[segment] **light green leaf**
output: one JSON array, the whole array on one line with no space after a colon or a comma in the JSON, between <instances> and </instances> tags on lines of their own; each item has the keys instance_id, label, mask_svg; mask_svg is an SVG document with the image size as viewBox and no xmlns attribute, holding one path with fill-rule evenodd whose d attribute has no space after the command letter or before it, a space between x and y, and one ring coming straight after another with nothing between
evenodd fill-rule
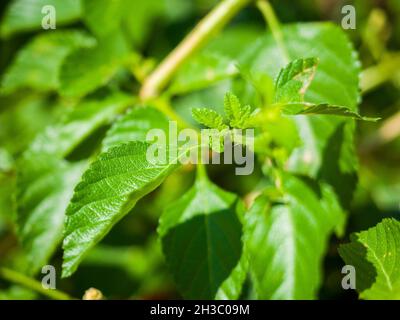
<instances>
[{"instance_id":1,"label":"light green leaf","mask_svg":"<svg viewBox=\"0 0 400 320\"><path fill-rule=\"evenodd\" d=\"M78 50L69 55L65 60L61 68L60 77L60 91L63 96L81 97L106 84L111 79L126 60L128 52L128 48L124 37L119 33L113 33L106 37L99 39L97 46Z\"/></svg>"},{"instance_id":2,"label":"light green leaf","mask_svg":"<svg viewBox=\"0 0 400 320\"><path fill-rule=\"evenodd\" d=\"M283 195L280 201L276 200L272 204L266 195L260 196L246 215L246 236L245 244L249 254L250 267L258 297L262 299L315 299L322 277L321 273L323 258L330 235L333 231L342 232L345 216L331 188L326 185L319 186L314 180L288 175L283 175Z\"/></svg>"},{"instance_id":3,"label":"light green leaf","mask_svg":"<svg viewBox=\"0 0 400 320\"><path fill-rule=\"evenodd\" d=\"M92 46L95 44L95 40L83 32L77 31L58 31L54 32L46 33L37 36L18 52L17 57L7 70L2 79L1 86L2 93L11 93L17 89L24 88L34 89L38 91L45 91L56 90L59 86L59 73L62 63L67 55L78 48Z\"/></svg>"},{"instance_id":4,"label":"light green leaf","mask_svg":"<svg viewBox=\"0 0 400 320\"><path fill-rule=\"evenodd\" d=\"M338 106L334 106L326 104L315 104L303 102L301 103L287 103L282 106L282 110L283 114L288 115L329 115L345 117L349 117L358 120L371 121L376 122L381 118L376 118L364 117L355 112L352 111L346 107Z\"/></svg>"},{"instance_id":5,"label":"light green leaf","mask_svg":"<svg viewBox=\"0 0 400 320\"><path fill-rule=\"evenodd\" d=\"M178 73L178 74L168 91L172 94L181 94L206 87L224 79L229 78L237 74L238 72L232 60L222 55L208 52L199 54L192 60L187 62Z\"/></svg>"},{"instance_id":6,"label":"light green leaf","mask_svg":"<svg viewBox=\"0 0 400 320\"><path fill-rule=\"evenodd\" d=\"M241 24L237 26L227 28L217 36L210 40L203 50L189 59L178 71L168 91L172 94L182 94L206 88L228 79L234 78L238 73L236 58L242 53L243 49L247 47L256 40L257 37L262 33L261 28Z\"/></svg>"},{"instance_id":7,"label":"light green leaf","mask_svg":"<svg viewBox=\"0 0 400 320\"><path fill-rule=\"evenodd\" d=\"M193 109L192 110L192 115L194 119L195 120L199 123L209 128L214 128L220 130L228 129L229 128L224 122L224 120L222 116L215 111L211 109L203 108L195 108Z\"/></svg>"},{"instance_id":8,"label":"light green leaf","mask_svg":"<svg viewBox=\"0 0 400 320\"><path fill-rule=\"evenodd\" d=\"M217 299L222 298L235 299L239 296L246 273L244 269L244 263L241 259L243 252L241 239L242 235L241 214L238 210L238 198L233 194L224 191L213 184L204 177L197 179L194 186L180 199L168 206L161 217L158 230L162 243L163 250L168 266L174 277L179 290L183 297L189 299Z\"/></svg>"},{"instance_id":9,"label":"light green leaf","mask_svg":"<svg viewBox=\"0 0 400 320\"><path fill-rule=\"evenodd\" d=\"M97 161L93 162L83 176L82 180L75 189L74 195L67 210L67 216L64 241L63 246L64 250L63 277L71 276L88 251L106 235L115 224L133 208L137 201L160 185L163 181L178 165L178 160L187 149L179 152L170 148L162 149L160 145L157 145L158 152L166 151L168 162L153 158L151 152L149 159L147 153L150 144L136 141L114 147L100 155ZM167 156L172 154L172 158Z\"/></svg>"},{"instance_id":10,"label":"light green leaf","mask_svg":"<svg viewBox=\"0 0 400 320\"><path fill-rule=\"evenodd\" d=\"M251 115L251 107L247 105L248 106L242 106L240 102L236 96L231 93L227 93L224 98L224 109L227 116L230 121L230 126L234 128L244 129L249 126L248 121Z\"/></svg>"},{"instance_id":11,"label":"light green leaf","mask_svg":"<svg viewBox=\"0 0 400 320\"><path fill-rule=\"evenodd\" d=\"M355 267L356 275L356 287L361 299L386 300L400 300L400 222L394 219L384 219L374 227L367 230L352 235L352 242L339 246L339 253L346 263Z\"/></svg>"},{"instance_id":12,"label":"light green leaf","mask_svg":"<svg viewBox=\"0 0 400 320\"><path fill-rule=\"evenodd\" d=\"M94 99L83 101L66 114L60 122L45 129L43 133L37 136L30 147L30 150L39 153L46 153L55 155L61 157L67 156L74 148L94 131L103 125L109 124L113 119L134 101L130 96L120 93L116 93L106 98L101 100Z\"/></svg>"},{"instance_id":13,"label":"light green leaf","mask_svg":"<svg viewBox=\"0 0 400 320\"><path fill-rule=\"evenodd\" d=\"M73 189L77 183L85 167L84 163L71 164L50 155L38 154L27 152L23 156L18 162L17 187L17 201L18 205L17 216L18 235L21 240L28 262L26 271L30 274L34 274L43 266L47 264L48 260L55 250L62 238L62 232L65 218L64 214L73 192Z\"/></svg>"},{"instance_id":14,"label":"light green leaf","mask_svg":"<svg viewBox=\"0 0 400 320\"><path fill-rule=\"evenodd\" d=\"M168 120L164 114L156 109L151 107L136 106L117 121L114 124L108 131L103 143L103 151L105 151L112 147L125 143L133 141L146 141L146 137L149 131L153 129L159 129L163 131L168 138L169 126Z\"/></svg>"},{"instance_id":15,"label":"light green leaf","mask_svg":"<svg viewBox=\"0 0 400 320\"><path fill-rule=\"evenodd\" d=\"M303 101L305 94L313 79L314 78L318 62L318 58L308 58L306 59L297 59L293 61L281 70L275 82L275 102L279 103Z\"/></svg>"},{"instance_id":16,"label":"light green leaf","mask_svg":"<svg viewBox=\"0 0 400 320\"><path fill-rule=\"evenodd\" d=\"M84 13L84 20L87 25L92 32L97 35L101 37L109 34L117 30L121 27L121 21L124 13L127 14L132 14L132 11L127 10L127 0L82 0L82 4ZM137 4L139 1L133 1Z\"/></svg>"},{"instance_id":17,"label":"light green leaf","mask_svg":"<svg viewBox=\"0 0 400 320\"><path fill-rule=\"evenodd\" d=\"M351 43L342 30L331 23L306 23L302 24L293 24L282 27L284 42L291 59L301 59L309 56L318 58L319 62L315 76L305 95L305 101L316 104L328 104L348 107L352 112L357 112L357 105L360 99L360 94L358 85L359 81L360 64ZM340 196L341 203L345 206L349 205L355 188L357 160L355 155L353 138L354 134L354 120L319 115L311 117L297 117L293 119L297 125L303 144L294 150L288 162L288 168L294 172L320 178L329 182ZM271 77L275 78L286 64L279 48L270 33L257 42L241 59L241 65L245 65L253 72L265 72Z\"/></svg>"},{"instance_id":18,"label":"light green leaf","mask_svg":"<svg viewBox=\"0 0 400 320\"><path fill-rule=\"evenodd\" d=\"M56 13L56 21L57 27L73 22L79 19L81 14L81 0L12 0L7 8L0 27L0 35L3 37L8 37L14 33L42 29L42 19L46 16L47 12L42 14L42 8L48 5L54 6Z\"/></svg>"}]
</instances>

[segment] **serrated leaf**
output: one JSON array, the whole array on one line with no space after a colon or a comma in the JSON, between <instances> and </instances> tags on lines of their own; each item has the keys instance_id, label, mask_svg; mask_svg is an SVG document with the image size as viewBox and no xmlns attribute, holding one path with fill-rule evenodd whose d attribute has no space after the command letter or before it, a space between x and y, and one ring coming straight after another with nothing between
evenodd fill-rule
<instances>
[{"instance_id":1,"label":"serrated leaf","mask_svg":"<svg viewBox=\"0 0 400 320\"><path fill-rule=\"evenodd\" d=\"M56 21L57 27L73 22L79 19L81 15L81 0L12 0L7 8L0 27L0 35L3 37L8 37L15 33L34 30L38 30L42 29L42 19L46 16L42 12L42 8L48 5L52 5L56 10Z\"/></svg>"},{"instance_id":2,"label":"serrated leaf","mask_svg":"<svg viewBox=\"0 0 400 320\"><path fill-rule=\"evenodd\" d=\"M355 267L356 275L356 287L361 299L386 300L392 299L396 300L400 299L400 222L394 219L385 219L374 227L367 230L352 235L352 242L339 246L339 253L346 263Z\"/></svg>"},{"instance_id":3,"label":"serrated leaf","mask_svg":"<svg viewBox=\"0 0 400 320\"><path fill-rule=\"evenodd\" d=\"M311 299L315 298L322 279L321 272L323 258L330 235L333 231L342 232L345 216L331 188L326 185L319 186L316 182L310 179L287 175L283 175L283 195L281 200L275 200L273 204L265 195L260 196L246 215L246 236L245 244L249 254L250 267L258 297L262 299Z\"/></svg>"},{"instance_id":4,"label":"serrated leaf","mask_svg":"<svg viewBox=\"0 0 400 320\"><path fill-rule=\"evenodd\" d=\"M338 27L330 23L306 23L287 25L282 27L284 43L291 59L301 59L305 57L318 57L319 63L315 76L305 95L305 101L316 104L328 103L328 104L348 107L352 112L357 112L357 105L360 99L360 93L358 88L360 64L350 42L343 31ZM302 145L296 148L289 159L288 168L294 172L324 179L332 185L340 196L341 204L347 207L350 203L356 182L356 174L357 160L354 149L354 125L353 120L324 116L316 116L312 117L295 117L294 119L300 134ZM249 67L252 72L265 72L273 78L277 77L281 68L286 64L279 48L270 33L253 46L241 59L241 64Z\"/></svg>"},{"instance_id":5,"label":"serrated leaf","mask_svg":"<svg viewBox=\"0 0 400 320\"><path fill-rule=\"evenodd\" d=\"M356 112L351 111L349 108L340 106L334 106L326 104L315 104L303 102L301 103L287 103L282 106L282 110L283 114L288 115L329 115L345 117L349 117L358 120L371 121L376 122L381 118L375 118L365 117L360 115Z\"/></svg>"},{"instance_id":6,"label":"serrated leaf","mask_svg":"<svg viewBox=\"0 0 400 320\"><path fill-rule=\"evenodd\" d=\"M201 177L197 179L194 186L180 199L168 206L161 217L158 230L161 240L164 254L169 268L175 279L176 284L183 297L189 299L207 299L224 298L235 299L239 296L246 273L243 269L242 254L242 227L238 210L238 199L234 194L223 191L205 178ZM224 285L228 286L230 290L223 289Z\"/></svg>"},{"instance_id":7,"label":"serrated leaf","mask_svg":"<svg viewBox=\"0 0 400 320\"><path fill-rule=\"evenodd\" d=\"M116 93L102 100L92 99L83 101L66 114L60 122L45 129L43 133L37 136L31 145L29 149L34 152L52 154L61 158L67 156L74 148L94 131L103 125L109 124L113 119L134 101L130 96L120 93Z\"/></svg>"},{"instance_id":8,"label":"serrated leaf","mask_svg":"<svg viewBox=\"0 0 400 320\"><path fill-rule=\"evenodd\" d=\"M147 154L149 144L142 142L136 141L114 147L100 155L97 161L93 162L83 176L81 181L75 189L73 197L67 211L67 216L63 246L64 250L63 277L70 276L75 270L89 250L104 237L115 224L133 208L137 201L160 185L163 181L178 166L178 160L187 150L173 151L173 156L166 162L156 159L148 159ZM171 155L168 145L165 150L167 155ZM159 153L163 151L157 145Z\"/></svg>"},{"instance_id":9,"label":"serrated leaf","mask_svg":"<svg viewBox=\"0 0 400 320\"><path fill-rule=\"evenodd\" d=\"M2 79L1 86L1 91L8 94L20 88L28 88L43 91L56 90L59 86L59 72L63 61L67 55L78 48L93 46L95 43L94 39L85 33L78 31L57 31L49 33L41 34L37 36L19 51L16 58L7 70Z\"/></svg>"},{"instance_id":10,"label":"serrated leaf","mask_svg":"<svg viewBox=\"0 0 400 320\"><path fill-rule=\"evenodd\" d=\"M117 121L114 124L108 131L103 143L103 151L105 151L112 147L116 146L120 144L135 141L146 141L146 136L151 129L160 129L168 136L169 127L168 118L163 113L152 107L135 106L135 107Z\"/></svg>"},{"instance_id":11,"label":"serrated leaf","mask_svg":"<svg viewBox=\"0 0 400 320\"><path fill-rule=\"evenodd\" d=\"M33 274L40 270L47 262L61 240L66 208L73 193L73 189L78 181L85 167L84 163L71 164L50 155L32 153L28 152L18 161L17 190L17 218L18 234L23 246L28 261L26 273Z\"/></svg>"},{"instance_id":12,"label":"serrated leaf","mask_svg":"<svg viewBox=\"0 0 400 320\"><path fill-rule=\"evenodd\" d=\"M126 60L128 52L127 44L122 34L118 33L113 33L106 37L100 38L97 45L93 47L80 49L67 56L61 68L60 77L60 93L65 96L72 97L81 97L106 84L111 79Z\"/></svg>"},{"instance_id":13,"label":"serrated leaf","mask_svg":"<svg viewBox=\"0 0 400 320\"><path fill-rule=\"evenodd\" d=\"M203 108L193 108L192 111L192 115L194 119L195 120L199 123L209 128L214 128L220 130L228 129L229 128L224 122L224 120L222 116L215 111L211 109Z\"/></svg>"},{"instance_id":14,"label":"serrated leaf","mask_svg":"<svg viewBox=\"0 0 400 320\"><path fill-rule=\"evenodd\" d=\"M297 59L293 61L281 70L275 82L275 102L277 103L296 102L303 101L305 94L311 83L314 77L318 63L318 58L307 58L305 59Z\"/></svg>"},{"instance_id":15,"label":"serrated leaf","mask_svg":"<svg viewBox=\"0 0 400 320\"><path fill-rule=\"evenodd\" d=\"M251 107L247 105L243 107L240 102L236 96L228 92L224 98L224 109L227 116L230 121L229 123L231 127L235 128L244 129L248 127L248 121L251 115Z\"/></svg>"}]
</instances>

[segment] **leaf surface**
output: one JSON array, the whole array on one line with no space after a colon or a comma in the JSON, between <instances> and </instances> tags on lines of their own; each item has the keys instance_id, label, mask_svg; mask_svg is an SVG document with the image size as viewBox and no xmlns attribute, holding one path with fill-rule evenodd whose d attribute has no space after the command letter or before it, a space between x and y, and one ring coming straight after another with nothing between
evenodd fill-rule
<instances>
[{"instance_id":1,"label":"leaf surface","mask_svg":"<svg viewBox=\"0 0 400 320\"><path fill-rule=\"evenodd\" d=\"M346 263L355 267L356 275L356 287L361 299L386 300L400 300L400 222L394 219L384 219L374 227L352 235L350 243L339 246L339 253Z\"/></svg>"},{"instance_id":2,"label":"leaf surface","mask_svg":"<svg viewBox=\"0 0 400 320\"><path fill-rule=\"evenodd\" d=\"M273 203L264 195L259 197L246 215L246 236L245 244L249 254L250 267L258 297L262 299L314 299L321 283L321 272L323 258L330 235L334 230L342 234L345 217L343 212L331 187L324 185L320 186L313 180L289 175L285 175L283 179L283 195L281 200Z\"/></svg>"},{"instance_id":3,"label":"leaf surface","mask_svg":"<svg viewBox=\"0 0 400 320\"><path fill-rule=\"evenodd\" d=\"M238 198L233 194L224 191L214 185L206 178L198 178L194 186L181 198L167 207L161 217L158 231L162 242L163 251L167 261L168 266L183 297L189 299L235 299L239 296L246 273L244 267L245 262L241 260L243 254L242 235L242 227L238 210Z\"/></svg>"}]
</instances>

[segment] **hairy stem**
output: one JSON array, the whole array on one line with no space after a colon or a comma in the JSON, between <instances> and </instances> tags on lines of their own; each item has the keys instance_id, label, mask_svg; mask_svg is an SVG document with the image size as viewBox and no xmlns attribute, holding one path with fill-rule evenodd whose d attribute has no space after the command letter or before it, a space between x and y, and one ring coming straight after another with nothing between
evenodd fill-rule
<instances>
[{"instance_id":1,"label":"hairy stem","mask_svg":"<svg viewBox=\"0 0 400 320\"><path fill-rule=\"evenodd\" d=\"M13 283L21 285L27 288L35 291L39 293L52 299L59 300L69 300L74 299L67 294L58 290L52 289L48 289L44 288L40 282L25 275L13 270L6 268L0 268L0 277Z\"/></svg>"},{"instance_id":2,"label":"hairy stem","mask_svg":"<svg viewBox=\"0 0 400 320\"><path fill-rule=\"evenodd\" d=\"M284 39L279 21L277 18L272 6L267 0L258 0L256 4L258 8L262 14L268 25L277 44L282 53L284 60L286 64L290 62L290 58L284 42Z\"/></svg>"},{"instance_id":3,"label":"hairy stem","mask_svg":"<svg viewBox=\"0 0 400 320\"><path fill-rule=\"evenodd\" d=\"M198 24L184 39L161 63L156 69L145 81L140 91L140 96L142 100L156 97L162 89L166 86L173 75L182 64L197 50L201 47L217 32L225 25L229 22L231 18L247 4L252 0L223 0L205 17Z\"/></svg>"}]
</instances>

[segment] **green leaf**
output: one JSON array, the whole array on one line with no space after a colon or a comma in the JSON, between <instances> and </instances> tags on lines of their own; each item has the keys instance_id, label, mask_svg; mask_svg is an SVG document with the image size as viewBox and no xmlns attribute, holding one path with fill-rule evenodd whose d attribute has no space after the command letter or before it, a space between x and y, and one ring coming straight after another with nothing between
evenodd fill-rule
<instances>
[{"instance_id":1,"label":"green leaf","mask_svg":"<svg viewBox=\"0 0 400 320\"><path fill-rule=\"evenodd\" d=\"M294 101L295 102L303 101L305 94L311 83L315 75L316 70L318 62L318 58L309 58L305 59L297 59L288 64L286 67L281 70L275 82L275 102L279 102L282 103Z\"/></svg>"},{"instance_id":2,"label":"green leaf","mask_svg":"<svg viewBox=\"0 0 400 320\"><path fill-rule=\"evenodd\" d=\"M42 29L42 19L47 15L42 12L42 8L48 5L54 6L56 10L56 19L57 27L71 23L79 19L81 14L81 0L12 0L7 8L0 27L0 35L3 37L8 37L15 33L34 30L38 30Z\"/></svg>"},{"instance_id":3,"label":"green leaf","mask_svg":"<svg viewBox=\"0 0 400 320\"><path fill-rule=\"evenodd\" d=\"M97 161L93 162L83 176L81 181L75 189L73 197L67 211L67 216L64 241L63 246L64 250L63 277L71 276L88 251L106 235L114 225L134 207L137 201L160 185L163 181L178 165L178 160L187 150L179 151L168 148L162 150L158 144L157 148L159 152L165 151L167 156L173 154L165 163L159 159L148 159L147 152L150 145L142 142L136 141L114 147L100 155Z\"/></svg>"},{"instance_id":4,"label":"green leaf","mask_svg":"<svg viewBox=\"0 0 400 320\"><path fill-rule=\"evenodd\" d=\"M109 34L117 30L121 27L121 21L124 13L133 13L130 11L126 11L126 0L82 0L83 9L84 13L84 20L87 25L92 32L98 36L104 36Z\"/></svg>"},{"instance_id":5,"label":"green leaf","mask_svg":"<svg viewBox=\"0 0 400 320\"><path fill-rule=\"evenodd\" d=\"M224 122L224 120L222 116L215 111L211 109L203 108L195 108L193 109L192 110L192 115L194 119L195 120L199 123L209 128L214 128L220 130L228 129L229 128Z\"/></svg>"},{"instance_id":6,"label":"green leaf","mask_svg":"<svg viewBox=\"0 0 400 320\"><path fill-rule=\"evenodd\" d=\"M287 103L282 106L282 110L283 114L288 115L331 115L336 116L349 117L358 120L370 121L375 122L381 118L374 118L364 117L355 112L352 111L346 107L338 106L334 106L326 104L320 104L318 105L310 103L303 102L301 103Z\"/></svg>"},{"instance_id":7,"label":"green leaf","mask_svg":"<svg viewBox=\"0 0 400 320\"><path fill-rule=\"evenodd\" d=\"M14 155L19 154L30 144L37 134L41 132L43 128L55 122L55 115L61 106L56 102L43 96L32 94L19 95L14 96L0 97L0 103L4 108L0 113L0 142L1 146Z\"/></svg>"},{"instance_id":8,"label":"green leaf","mask_svg":"<svg viewBox=\"0 0 400 320\"><path fill-rule=\"evenodd\" d=\"M103 38L99 39L97 46L89 48L85 48L75 51L66 58L61 68L60 77L60 93L65 96L72 97L81 97L93 91L99 87L107 84L126 60L128 52L127 44L121 33L114 33Z\"/></svg>"},{"instance_id":9,"label":"green leaf","mask_svg":"<svg viewBox=\"0 0 400 320\"><path fill-rule=\"evenodd\" d=\"M352 235L350 243L339 246L339 253L346 263L355 267L356 275L356 287L361 299L386 300L400 300L400 255L399 251L400 243L400 222L394 219L384 219L374 227L367 230Z\"/></svg>"},{"instance_id":10,"label":"green leaf","mask_svg":"<svg viewBox=\"0 0 400 320\"><path fill-rule=\"evenodd\" d=\"M224 191L213 184L206 178L202 177L197 179L194 186L181 198L167 207L161 217L158 230L162 243L163 251L169 268L175 279L175 283L183 297L189 299L206 299L225 298L234 299L238 298L246 275L241 258L243 253L242 236L242 227L238 210L238 198L233 194ZM230 291L223 287L229 286Z\"/></svg>"},{"instance_id":11,"label":"green leaf","mask_svg":"<svg viewBox=\"0 0 400 320\"><path fill-rule=\"evenodd\" d=\"M168 137L169 125L168 120L164 114L156 109L151 107L136 106L117 121L114 124L108 131L103 143L103 151L105 151L112 147L116 146L123 143L135 141L146 141L146 136L151 129L161 129Z\"/></svg>"},{"instance_id":12,"label":"green leaf","mask_svg":"<svg viewBox=\"0 0 400 320\"><path fill-rule=\"evenodd\" d=\"M83 101L67 113L60 122L45 129L43 133L37 136L30 147L30 150L39 153L46 153L55 155L61 157L67 156L74 148L94 131L104 125L111 123L116 116L129 106L134 100L129 96L121 93L116 93L102 100L92 99Z\"/></svg>"},{"instance_id":13,"label":"green leaf","mask_svg":"<svg viewBox=\"0 0 400 320\"><path fill-rule=\"evenodd\" d=\"M85 166L84 163L71 164L50 155L38 154L27 152L23 156L18 162L17 181L17 201L18 205L17 216L18 235L21 240L28 262L26 271L30 274L34 274L43 266L47 264L48 260L61 240L65 216L65 210L73 193L73 189L79 180Z\"/></svg>"},{"instance_id":14,"label":"green leaf","mask_svg":"<svg viewBox=\"0 0 400 320\"><path fill-rule=\"evenodd\" d=\"M206 52L198 54L193 60L187 62L178 73L168 91L172 94L181 94L206 87L224 79L229 78L237 74L238 72L232 60L222 55L215 53Z\"/></svg>"},{"instance_id":15,"label":"green leaf","mask_svg":"<svg viewBox=\"0 0 400 320\"><path fill-rule=\"evenodd\" d=\"M1 86L1 91L8 94L20 88L28 88L40 91L45 91L56 90L59 86L59 74L62 63L67 55L78 48L93 46L95 43L94 39L82 32L78 31L56 31L38 35L23 48L18 52L17 56L6 72L2 79Z\"/></svg>"},{"instance_id":16,"label":"green leaf","mask_svg":"<svg viewBox=\"0 0 400 320\"><path fill-rule=\"evenodd\" d=\"M256 40L261 33L261 29L251 26L241 24L233 27L227 28L217 36L210 40L203 50L189 59L178 71L168 91L172 94L182 94L209 87L224 80L234 78L238 73L236 58L242 53L243 48L247 47Z\"/></svg>"},{"instance_id":17,"label":"green leaf","mask_svg":"<svg viewBox=\"0 0 400 320\"><path fill-rule=\"evenodd\" d=\"M283 195L281 200L270 201L267 196L261 195L246 214L246 236L245 244L249 254L250 267L258 297L262 299L315 299L322 277L321 273L323 258L330 235L334 230L338 233L342 234L345 217L331 188L326 185L318 185L314 180L287 175L283 175Z\"/></svg>"},{"instance_id":18,"label":"green leaf","mask_svg":"<svg viewBox=\"0 0 400 320\"><path fill-rule=\"evenodd\" d=\"M251 115L251 107L247 105L248 106L242 106L240 102L236 96L231 93L226 93L224 100L224 109L227 116L230 121L230 126L234 128L244 129L248 127L248 121Z\"/></svg>"},{"instance_id":19,"label":"green leaf","mask_svg":"<svg viewBox=\"0 0 400 320\"><path fill-rule=\"evenodd\" d=\"M360 99L359 84L360 63L350 41L342 30L331 23L306 23L282 26L282 30L284 42L291 59L301 59L307 57L318 57L319 63L315 76L305 95L305 101L316 104L328 104L348 107L352 112L357 112L357 105ZM347 207L351 201L356 182L356 174L357 160L354 149L354 120L320 115L311 117L296 117L292 120L296 123L303 144L294 150L288 162L288 168L294 172L323 179L329 182L340 196L341 204ZM241 59L241 65L247 66L252 72L265 72L271 77L275 78L286 64L279 48L270 33L257 42Z\"/></svg>"}]
</instances>

